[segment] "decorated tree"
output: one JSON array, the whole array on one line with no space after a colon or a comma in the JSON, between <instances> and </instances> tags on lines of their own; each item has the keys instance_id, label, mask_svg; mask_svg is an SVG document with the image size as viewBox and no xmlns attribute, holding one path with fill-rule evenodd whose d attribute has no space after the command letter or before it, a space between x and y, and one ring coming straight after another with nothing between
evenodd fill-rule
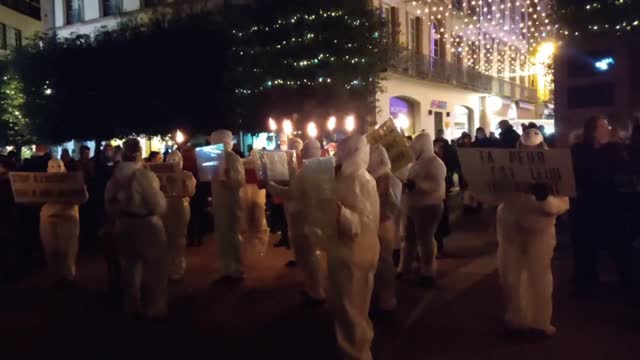
<instances>
[{"instance_id":1,"label":"decorated tree","mask_svg":"<svg viewBox=\"0 0 640 360\"><path fill-rule=\"evenodd\" d=\"M357 113L362 120L375 114L375 96L386 59L383 21L378 12L367 7L366 1L328 0L318 4L295 0L286 0L249 6L225 8L224 12L196 6L197 2L181 3L141 18L131 17L114 29L102 29L91 35L75 35L63 38L52 34L43 34L14 54L10 67L23 83L23 116L30 120L30 132L41 142L58 143L74 139L106 139L134 134L167 134L180 128L192 133L208 133L214 129L251 130L263 129L267 117L271 115L323 116L329 113Z\"/></svg>"},{"instance_id":2,"label":"decorated tree","mask_svg":"<svg viewBox=\"0 0 640 360\"><path fill-rule=\"evenodd\" d=\"M341 1L330 0L319 2L297 1L261 1L251 17L242 17L233 30L234 42L232 61L238 76L234 89L237 99L240 109L246 109L242 115L254 118L265 119L269 116L299 116L306 119L322 118L331 114L356 113L361 121L375 119L376 103L376 94L380 86L381 74L388 61L384 22L380 13L368 6L367 1Z\"/></svg>"},{"instance_id":3,"label":"decorated tree","mask_svg":"<svg viewBox=\"0 0 640 360\"><path fill-rule=\"evenodd\" d=\"M14 145L19 147L28 144L32 144L35 139L32 134L31 122L23 115L23 107L25 100L21 81L16 75L9 72L5 61L0 64L0 145Z\"/></svg>"}]
</instances>

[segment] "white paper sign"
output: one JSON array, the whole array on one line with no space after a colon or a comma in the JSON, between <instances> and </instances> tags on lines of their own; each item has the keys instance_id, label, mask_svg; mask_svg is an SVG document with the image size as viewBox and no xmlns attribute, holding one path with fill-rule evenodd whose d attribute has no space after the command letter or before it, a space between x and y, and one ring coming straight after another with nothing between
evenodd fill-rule
<instances>
[{"instance_id":1,"label":"white paper sign","mask_svg":"<svg viewBox=\"0 0 640 360\"><path fill-rule=\"evenodd\" d=\"M321 248L326 249L326 239L335 238L337 233L337 205L334 185L335 181L335 158L331 157L324 157L304 160L302 173L307 199L305 199L305 222L310 225L311 233L307 235Z\"/></svg>"},{"instance_id":2,"label":"white paper sign","mask_svg":"<svg viewBox=\"0 0 640 360\"><path fill-rule=\"evenodd\" d=\"M570 149L543 149L537 150L460 148L458 152L459 159L462 166L462 171L471 191L477 194L498 194L518 192L525 193L529 192L530 184L546 184L551 195L570 196L575 196L575 182Z\"/></svg>"},{"instance_id":3,"label":"white paper sign","mask_svg":"<svg viewBox=\"0 0 640 360\"><path fill-rule=\"evenodd\" d=\"M288 183L290 179L287 151L265 151L261 150L256 152L256 157L259 165L257 169L257 176L259 181L266 183L271 182L284 183Z\"/></svg>"},{"instance_id":4,"label":"white paper sign","mask_svg":"<svg viewBox=\"0 0 640 360\"><path fill-rule=\"evenodd\" d=\"M377 128L373 130L366 135L367 141L371 145L381 144L386 150L391 163L393 174L410 164L414 161L412 152L406 139L397 128L393 120L389 119L383 123Z\"/></svg>"},{"instance_id":5,"label":"white paper sign","mask_svg":"<svg viewBox=\"0 0 640 360\"><path fill-rule=\"evenodd\" d=\"M160 188L166 197L185 197L185 189L182 170L179 168L178 163L159 163L157 164L146 164L147 167L156 174L160 182Z\"/></svg>"},{"instance_id":6,"label":"white paper sign","mask_svg":"<svg viewBox=\"0 0 640 360\"><path fill-rule=\"evenodd\" d=\"M14 198L17 203L44 203L48 202L78 204L84 203L87 199L86 189L82 172L54 173L41 173L11 172L9 175Z\"/></svg>"},{"instance_id":7,"label":"white paper sign","mask_svg":"<svg viewBox=\"0 0 640 360\"><path fill-rule=\"evenodd\" d=\"M225 162L225 154L224 145L220 144L196 148L196 155L198 170L198 180L204 182L210 182L214 178L225 175L223 171Z\"/></svg>"}]
</instances>

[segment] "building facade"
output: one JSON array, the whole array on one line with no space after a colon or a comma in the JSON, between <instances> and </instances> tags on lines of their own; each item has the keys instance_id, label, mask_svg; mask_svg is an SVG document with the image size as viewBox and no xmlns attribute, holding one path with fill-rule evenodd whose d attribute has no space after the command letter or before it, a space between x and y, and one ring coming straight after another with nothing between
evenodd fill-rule
<instances>
[{"instance_id":1,"label":"building facade","mask_svg":"<svg viewBox=\"0 0 640 360\"><path fill-rule=\"evenodd\" d=\"M395 0L374 0L373 6L379 7L387 20L389 41L391 45L391 63L384 81L384 91L378 95L378 122L394 117L410 133L426 130L432 133L443 128L448 138L456 138L465 131L473 134L475 127L482 126L488 131L494 131L500 120L507 119L515 123L533 121L542 122L552 130L554 122L541 120L545 107L543 101L549 98L545 83L537 74L541 70L534 64L531 54L554 30L546 17L546 7L541 0L532 1L510 0L429 0L417 1Z\"/></svg>"},{"instance_id":2,"label":"building facade","mask_svg":"<svg viewBox=\"0 0 640 360\"><path fill-rule=\"evenodd\" d=\"M0 0L0 56L4 55L13 48L20 46L37 32L42 31L42 25L40 21L40 8L38 3L25 0Z\"/></svg>"},{"instance_id":3,"label":"building facade","mask_svg":"<svg viewBox=\"0 0 640 360\"><path fill-rule=\"evenodd\" d=\"M611 125L622 132L628 132L636 117L640 116L640 71L636 65L640 59L640 51L633 42L634 36L630 34L624 35L609 34L595 38L575 37L567 40L559 52L556 59L555 93L556 101L556 126L560 138L566 140L571 132L582 129L585 120L592 116L605 116Z\"/></svg>"}]
</instances>

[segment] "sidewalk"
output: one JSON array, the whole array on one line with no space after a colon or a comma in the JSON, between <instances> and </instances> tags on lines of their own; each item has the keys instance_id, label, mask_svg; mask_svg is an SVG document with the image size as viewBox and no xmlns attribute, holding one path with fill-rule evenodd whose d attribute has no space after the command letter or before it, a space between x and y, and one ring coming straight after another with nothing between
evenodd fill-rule
<instances>
[{"instance_id":1,"label":"sidewalk","mask_svg":"<svg viewBox=\"0 0 640 360\"><path fill-rule=\"evenodd\" d=\"M216 282L220 272L215 241L209 239L202 248L189 248L188 253L189 270L184 281L171 287L170 318L167 323L150 324L133 320L108 308L103 301L104 266L99 259L83 259L80 263L78 288L66 292L47 289L40 277L26 282L16 289L4 289L0 294L0 359L48 358L81 359L130 359L200 358L217 359L335 359L335 341L330 313L325 309L308 310L300 306L301 275L298 270L287 269L284 265L291 257L291 252L270 248L265 256L258 256L254 251L248 259L248 279L239 287ZM398 287L399 308L393 323L377 323L373 349L375 359L604 359L637 359L640 353L640 320L624 308L613 293L614 285L607 283L601 297L588 301L575 301L568 296L570 263L565 256L557 256L556 317L559 333L555 338L541 343L525 343L507 338L502 332L502 306L495 268L495 241L489 236L488 215L462 219L455 225L447 246L453 257L440 261L438 289L423 292L410 280L403 280Z\"/></svg>"}]
</instances>

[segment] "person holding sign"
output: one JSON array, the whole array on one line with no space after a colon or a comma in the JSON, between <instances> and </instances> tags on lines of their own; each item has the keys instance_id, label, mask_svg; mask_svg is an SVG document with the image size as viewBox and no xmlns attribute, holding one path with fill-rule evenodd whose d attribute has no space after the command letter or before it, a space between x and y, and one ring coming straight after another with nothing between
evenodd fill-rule
<instances>
[{"instance_id":1,"label":"person holding sign","mask_svg":"<svg viewBox=\"0 0 640 360\"><path fill-rule=\"evenodd\" d=\"M114 233L122 268L122 290L124 294L124 308L126 312L134 314L140 313L147 319L163 319L167 314L168 251L165 231L161 218L167 207L165 196L161 191L158 177L151 171L142 166L142 149L138 140L132 137L123 143L122 162L116 167L114 175L108 183L105 192L105 201L107 213L116 218ZM146 291L142 292L143 285Z\"/></svg>"},{"instance_id":2,"label":"person holding sign","mask_svg":"<svg viewBox=\"0 0 640 360\"><path fill-rule=\"evenodd\" d=\"M499 273L506 305L505 326L512 331L534 330L550 336L556 333L556 329L551 325L553 280L551 262L556 242L555 225L556 217L567 211L569 207L569 201L567 197L550 196L548 188L542 184L534 184L530 186L530 193L506 194L497 212L497 228L499 247L498 251ZM517 148L527 150L546 148L542 134L535 125L529 125L519 141Z\"/></svg>"},{"instance_id":3,"label":"person holding sign","mask_svg":"<svg viewBox=\"0 0 640 360\"><path fill-rule=\"evenodd\" d=\"M166 158L167 163L175 163L181 171L182 177L181 185L183 188L182 197L167 197L167 210L163 218L168 245L169 253L169 278L173 280L177 280L182 278L186 270L186 260L185 253L187 232L190 216L190 199L195 193L196 182L194 176L190 172L182 170L183 166L182 154L178 151L172 151Z\"/></svg>"},{"instance_id":4,"label":"person holding sign","mask_svg":"<svg viewBox=\"0 0 640 360\"><path fill-rule=\"evenodd\" d=\"M380 250L378 236L380 213L380 206L375 180L367 171L369 160L369 146L365 137L360 135L352 135L340 141L336 155L335 191L337 202L337 236L328 239L327 256L329 279L329 298L335 314L335 327L338 346L346 359L372 360L370 348L373 335L373 327L368 315Z\"/></svg>"},{"instance_id":5,"label":"person holding sign","mask_svg":"<svg viewBox=\"0 0 640 360\"><path fill-rule=\"evenodd\" d=\"M50 273L54 278L58 287L66 287L71 285L75 279L76 271L75 264L78 251L79 223L79 204L86 202L88 198L88 194L85 188L83 201L75 203L45 203L41 209L40 216L40 234L45 252ZM65 166L61 159L51 159L48 163L48 167L47 172L52 173L66 172Z\"/></svg>"},{"instance_id":6,"label":"person holding sign","mask_svg":"<svg viewBox=\"0 0 640 360\"><path fill-rule=\"evenodd\" d=\"M435 154L431 137L428 133L424 132L415 137L410 145L416 160L409 170L409 175L405 185L407 192L408 215L406 221L406 237L401 259L400 272L404 275L410 273L419 251L420 259L420 285L426 288L431 288L435 285L437 245L435 239L435 233L442 217L446 190L445 180L446 174L446 168L444 164Z\"/></svg>"},{"instance_id":7,"label":"person holding sign","mask_svg":"<svg viewBox=\"0 0 640 360\"><path fill-rule=\"evenodd\" d=\"M223 264L225 278L244 280L245 275L242 262L240 245L242 240L240 235L242 214L241 190L245 183L245 173L242 159L232 151L233 143L233 137L231 132L226 130L218 130L211 133L210 142L215 145L220 144L224 145L224 158L223 167L219 169L218 174L214 174L211 181L213 202L212 207L215 225L214 236L219 243Z\"/></svg>"},{"instance_id":8,"label":"person holding sign","mask_svg":"<svg viewBox=\"0 0 640 360\"><path fill-rule=\"evenodd\" d=\"M326 296L322 281L323 274L320 256L317 245L311 235L322 232L318 229L314 229L312 225L305 222L307 212L312 210L308 204L309 198L304 181L304 166L292 178L289 187L283 187L271 182L268 189L274 195L284 200L291 237L291 241L297 263L304 275L304 294L305 304L314 305L324 302ZM312 139L305 142L301 152L301 156L303 160L319 158L321 154L321 145L317 140Z\"/></svg>"}]
</instances>

